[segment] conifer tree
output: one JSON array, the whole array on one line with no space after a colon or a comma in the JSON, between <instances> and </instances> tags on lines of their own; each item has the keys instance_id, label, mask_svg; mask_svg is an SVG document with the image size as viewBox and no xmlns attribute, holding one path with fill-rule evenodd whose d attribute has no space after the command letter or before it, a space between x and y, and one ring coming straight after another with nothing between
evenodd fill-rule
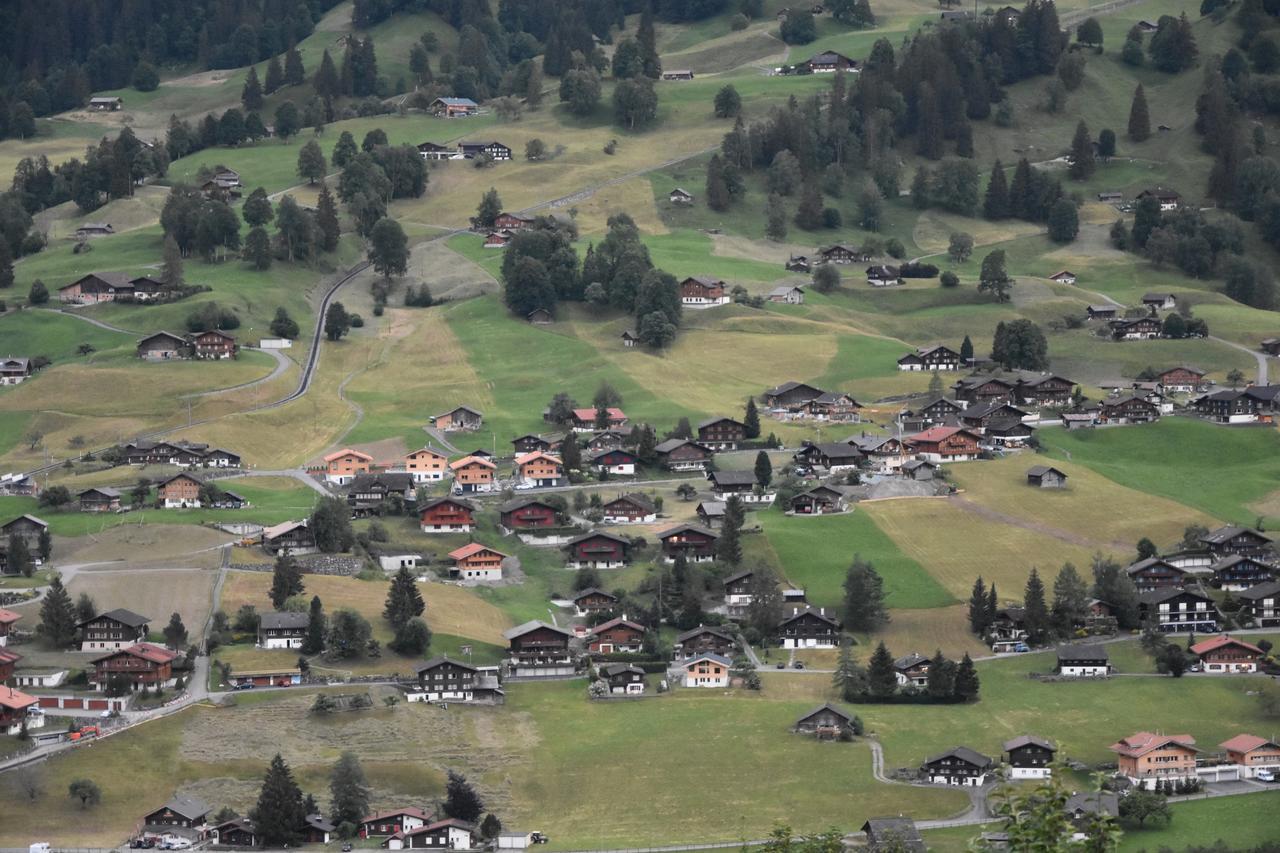
<instances>
[{"instance_id":1,"label":"conifer tree","mask_svg":"<svg viewBox=\"0 0 1280 853\"><path fill-rule=\"evenodd\" d=\"M561 458L566 472L580 471L582 467L581 449L576 437L571 431L565 437L561 449Z\"/></svg>"},{"instance_id":2,"label":"conifer tree","mask_svg":"<svg viewBox=\"0 0 1280 853\"><path fill-rule=\"evenodd\" d=\"M265 775L256 805L250 815L266 846L271 847L295 846L301 841L300 830L305 824L307 816L302 793L291 772L291 770L278 752L273 758Z\"/></svg>"},{"instance_id":3,"label":"conifer tree","mask_svg":"<svg viewBox=\"0 0 1280 853\"><path fill-rule=\"evenodd\" d=\"M748 439L754 439L759 437L760 433L760 421L757 407L754 398L748 398L745 408L743 421L745 437Z\"/></svg>"},{"instance_id":4,"label":"conifer tree","mask_svg":"<svg viewBox=\"0 0 1280 853\"><path fill-rule=\"evenodd\" d=\"M978 697L980 689L980 680L973 662L967 651L956 669L955 684L955 697L963 701L972 701Z\"/></svg>"},{"instance_id":5,"label":"conifer tree","mask_svg":"<svg viewBox=\"0 0 1280 853\"><path fill-rule=\"evenodd\" d=\"M284 73L284 82L291 86L302 85L305 81L305 71L300 51L295 46L289 48L286 54Z\"/></svg>"},{"instance_id":6,"label":"conifer tree","mask_svg":"<svg viewBox=\"0 0 1280 853\"><path fill-rule=\"evenodd\" d=\"M1010 216L1029 221L1033 220L1036 207L1036 200L1034 196L1034 181L1030 164L1026 158L1021 158L1017 165L1009 189L1009 199L1008 208Z\"/></svg>"},{"instance_id":7,"label":"conifer tree","mask_svg":"<svg viewBox=\"0 0 1280 853\"><path fill-rule=\"evenodd\" d=\"M988 590L988 596L986 612L986 617L988 625L994 622L999 608L999 600L996 585L993 581Z\"/></svg>"},{"instance_id":8,"label":"conifer tree","mask_svg":"<svg viewBox=\"0 0 1280 853\"><path fill-rule=\"evenodd\" d=\"M1073 565L1068 562L1062 567L1054 581L1052 612L1054 628L1058 636L1068 636L1075 626L1083 621L1087 615L1089 598L1088 587Z\"/></svg>"},{"instance_id":9,"label":"conifer tree","mask_svg":"<svg viewBox=\"0 0 1280 853\"><path fill-rule=\"evenodd\" d=\"M263 85L263 92L268 95L272 94L281 88L284 84L284 73L278 55L273 57L269 60Z\"/></svg>"},{"instance_id":10,"label":"conifer tree","mask_svg":"<svg viewBox=\"0 0 1280 853\"><path fill-rule=\"evenodd\" d=\"M1092 140L1087 126L1082 119L1077 125L1071 145L1069 157L1070 162L1069 171L1070 177L1075 180L1085 180L1093 174L1096 168Z\"/></svg>"},{"instance_id":11,"label":"conifer tree","mask_svg":"<svg viewBox=\"0 0 1280 853\"><path fill-rule=\"evenodd\" d=\"M883 698L893 695L897 688L897 679L893 658L882 640L872 655L868 664L868 684L870 695L879 698Z\"/></svg>"},{"instance_id":12,"label":"conifer tree","mask_svg":"<svg viewBox=\"0 0 1280 853\"><path fill-rule=\"evenodd\" d=\"M422 614L425 609L425 604L414 577L407 567L401 566L391 581L384 607L383 616L395 630L401 629L409 620Z\"/></svg>"},{"instance_id":13,"label":"conifer tree","mask_svg":"<svg viewBox=\"0 0 1280 853\"><path fill-rule=\"evenodd\" d=\"M247 112L256 112L261 110L263 105L263 91L255 67L250 66L242 92L241 97L242 104Z\"/></svg>"},{"instance_id":14,"label":"conifer tree","mask_svg":"<svg viewBox=\"0 0 1280 853\"><path fill-rule=\"evenodd\" d=\"M330 99L341 96L339 75L335 65L327 49L323 53L320 65L313 79L313 85L318 96L326 99Z\"/></svg>"},{"instance_id":15,"label":"conifer tree","mask_svg":"<svg viewBox=\"0 0 1280 853\"><path fill-rule=\"evenodd\" d=\"M860 632L874 632L890 620L886 606L882 579L871 563L856 554L844 580L844 622L847 629Z\"/></svg>"},{"instance_id":16,"label":"conifer tree","mask_svg":"<svg viewBox=\"0 0 1280 853\"><path fill-rule=\"evenodd\" d=\"M728 565L735 566L740 563L742 555L740 537L740 532L745 516L740 499L734 495L729 497L725 509L725 516L716 546L716 556L718 560Z\"/></svg>"},{"instance_id":17,"label":"conifer tree","mask_svg":"<svg viewBox=\"0 0 1280 853\"><path fill-rule=\"evenodd\" d=\"M60 575L55 574L41 604L41 620L38 631L50 645L60 648L70 644L76 638L77 622L75 606L61 580Z\"/></svg>"},{"instance_id":18,"label":"conifer tree","mask_svg":"<svg viewBox=\"0 0 1280 853\"><path fill-rule=\"evenodd\" d=\"M1128 138L1133 141L1138 142L1144 141L1150 137L1151 130L1149 113L1143 86L1139 84L1136 88L1132 100L1128 124Z\"/></svg>"},{"instance_id":19,"label":"conifer tree","mask_svg":"<svg viewBox=\"0 0 1280 853\"><path fill-rule=\"evenodd\" d=\"M833 687L840 698L847 702L854 702L866 693L868 688L866 671L853 659L851 642L846 638L841 644L837 664L832 681Z\"/></svg>"},{"instance_id":20,"label":"conifer tree","mask_svg":"<svg viewBox=\"0 0 1280 853\"><path fill-rule=\"evenodd\" d=\"M929 696L938 699L949 699L954 697L957 665L943 656L940 650L936 650L929 667L926 690Z\"/></svg>"},{"instance_id":21,"label":"conifer tree","mask_svg":"<svg viewBox=\"0 0 1280 853\"><path fill-rule=\"evenodd\" d=\"M326 183L322 182L317 204L317 208L315 220L319 233L319 246L323 251L330 252L336 249L341 235L336 202Z\"/></svg>"},{"instance_id":22,"label":"conifer tree","mask_svg":"<svg viewBox=\"0 0 1280 853\"><path fill-rule=\"evenodd\" d=\"M652 0L644 4L636 33L644 68L643 72L644 76L654 79L660 78L662 69L659 55L656 49L656 37L654 25L654 16Z\"/></svg>"},{"instance_id":23,"label":"conifer tree","mask_svg":"<svg viewBox=\"0 0 1280 853\"><path fill-rule=\"evenodd\" d=\"M318 654L323 651L327 625L322 602L318 595L314 595L310 604L308 628L301 651L305 654Z\"/></svg>"},{"instance_id":24,"label":"conifer tree","mask_svg":"<svg viewBox=\"0 0 1280 853\"><path fill-rule=\"evenodd\" d=\"M772 466L768 453L761 449L757 454L754 464L754 473L756 481L762 489L767 489L771 482L773 473Z\"/></svg>"},{"instance_id":25,"label":"conifer tree","mask_svg":"<svg viewBox=\"0 0 1280 853\"><path fill-rule=\"evenodd\" d=\"M451 770L447 773L446 798L443 809L447 816L470 823L477 821L484 811L483 801L465 777Z\"/></svg>"},{"instance_id":26,"label":"conifer tree","mask_svg":"<svg viewBox=\"0 0 1280 853\"><path fill-rule=\"evenodd\" d=\"M1038 643L1043 642L1049 631L1049 614L1046 602L1044 585L1038 574L1037 569L1033 567L1028 578L1024 592L1024 624L1028 634L1028 638L1031 643Z\"/></svg>"},{"instance_id":27,"label":"conifer tree","mask_svg":"<svg viewBox=\"0 0 1280 853\"><path fill-rule=\"evenodd\" d=\"M980 636L984 634L989 624L987 613L987 593L983 579L980 575L974 584L968 606L968 619L971 632Z\"/></svg>"},{"instance_id":28,"label":"conifer tree","mask_svg":"<svg viewBox=\"0 0 1280 853\"><path fill-rule=\"evenodd\" d=\"M30 578L34 573L34 562L30 553L26 538L18 534L11 534L8 539L8 573Z\"/></svg>"},{"instance_id":29,"label":"conifer tree","mask_svg":"<svg viewBox=\"0 0 1280 853\"><path fill-rule=\"evenodd\" d=\"M962 361L962 365L971 361L974 356L974 348L970 337L966 334L962 342L959 353Z\"/></svg>"},{"instance_id":30,"label":"conifer tree","mask_svg":"<svg viewBox=\"0 0 1280 853\"><path fill-rule=\"evenodd\" d=\"M724 165L721 156L717 153L712 155L708 163L705 190L708 207L713 210L722 212L730 207L731 198L724 174Z\"/></svg>"},{"instance_id":31,"label":"conifer tree","mask_svg":"<svg viewBox=\"0 0 1280 853\"><path fill-rule=\"evenodd\" d=\"M169 234L164 239L162 254L161 279L167 287L178 288L184 283L184 269L181 251L173 235Z\"/></svg>"}]
</instances>

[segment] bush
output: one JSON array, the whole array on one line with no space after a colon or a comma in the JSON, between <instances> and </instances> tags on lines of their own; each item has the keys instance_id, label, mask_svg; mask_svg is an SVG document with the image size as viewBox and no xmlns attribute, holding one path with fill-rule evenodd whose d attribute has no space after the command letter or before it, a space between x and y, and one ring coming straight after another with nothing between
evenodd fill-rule
<instances>
[{"instance_id":1,"label":"bush","mask_svg":"<svg viewBox=\"0 0 1280 853\"><path fill-rule=\"evenodd\" d=\"M362 316L358 314L351 314L349 317L349 323L352 328L360 328L364 326L365 322Z\"/></svg>"},{"instance_id":2,"label":"bush","mask_svg":"<svg viewBox=\"0 0 1280 853\"><path fill-rule=\"evenodd\" d=\"M901 278L930 278L937 277L939 273L939 269L934 265L925 263L909 263L901 264L900 271Z\"/></svg>"},{"instance_id":3,"label":"bush","mask_svg":"<svg viewBox=\"0 0 1280 853\"><path fill-rule=\"evenodd\" d=\"M954 272L949 270L942 273L940 279L941 286L947 288L953 288L958 286L960 282L958 275Z\"/></svg>"},{"instance_id":4,"label":"bush","mask_svg":"<svg viewBox=\"0 0 1280 853\"><path fill-rule=\"evenodd\" d=\"M885 252L895 259L901 259L906 257L906 251L904 246L900 240L896 237L892 237L887 240L885 247Z\"/></svg>"}]
</instances>

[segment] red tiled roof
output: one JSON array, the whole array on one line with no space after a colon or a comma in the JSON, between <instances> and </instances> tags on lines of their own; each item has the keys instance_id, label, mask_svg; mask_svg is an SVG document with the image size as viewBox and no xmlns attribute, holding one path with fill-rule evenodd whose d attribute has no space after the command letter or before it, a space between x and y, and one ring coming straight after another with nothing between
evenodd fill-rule
<instances>
[{"instance_id":1,"label":"red tiled roof","mask_svg":"<svg viewBox=\"0 0 1280 853\"><path fill-rule=\"evenodd\" d=\"M0 608L0 623L12 623L17 621L22 618L23 615L10 610Z\"/></svg>"},{"instance_id":2,"label":"red tiled roof","mask_svg":"<svg viewBox=\"0 0 1280 853\"><path fill-rule=\"evenodd\" d=\"M936 426L922 432L907 437L907 441L912 442L939 442L957 433L964 432L969 433L961 427L947 426Z\"/></svg>"},{"instance_id":3,"label":"red tiled roof","mask_svg":"<svg viewBox=\"0 0 1280 853\"><path fill-rule=\"evenodd\" d=\"M573 410L574 417L580 421L593 421L597 410L593 408L578 408ZM619 408L610 406L607 410L607 414L610 419L625 419L627 415Z\"/></svg>"},{"instance_id":4,"label":"red tiled roof","mask_svg":"<svg viewBox=\"0 0 1280 853\"><path fill-rule=\"evenodd\" d=\"M381 812L364 818L361 823L366 823L373 822L403 815L417 818L427 822L431 821L433 816L416 807L405 807Z\"/></svg>"},{"instance_id":5,"label":"red tiled roof","mask_svg":"<svg viewBox=\"0 0 1280 853\"><path fill-rule=\"evenodd\" d=\"M344 449L327 455L323 457L323 461L330 462L348 455L354 455L368 461L373 461L373 456L354 449L344 448Z\"/></svg>"},{"instance_id":6,"label":"red tiled roof","mask_svg":"<svg viewBox=\"0 0 1280 853\"><path fill-rule=\"evenodd\" d=\"M1270 746L1280 748L1277 744L1264 738L1249 734L1240 734L1218 745L1226 751L1246 753L1263 746Z\"/></svg>"},{"instance_id":7,"label":"red tiled roof","mask_svg":"<svg viewBox=\"0 0 1280 853\"><path fill-rule=\"evenodd\" d=\"M483 545L479 543L470 543L453 551L448 554L449 558L457 560L466 558L485 551L491 552L505 558L509 556L495 549Z\"/></svg>"},{"instance_id":8,"label":"red tiled roof","mask_svg":"<svg viewBox=\"0 0 1280 853\"><path fill-rule=\"evenodd\" d=\"M158 645L142 642L110 653L94 659L91 663L96 663L116 656L120 654L128 654L156 664L170 663L178 657L176 653Z\"/></svg>"},{"instance_id":9,"label":"red tiled roof","mask_svg":"<svg viewBox=\"0 0 1280 853\"><path fill-rule=\"evenodd\" d=\"M6 649L0 648L0 663L16 663L16 661L21 660L23 656L15 652Z\"/></svg>"},{"instance_id":10,"label":"red tiled roof","mask_svg":"<svg viewBox=\"0 0 1280 853\"><path fill-rule=\"evenodd\" d=\"M1110 749L1116 753L1130 757L1139 757L1166 744L1173 743L1194 750L1195 739L1190 734L1160 735L1143 731L1129 736L1112 745Z\"/></svg>"},{"instance_id":11,"label":"red tiled roof","mask_svg":"<svg viewBox=\"0 0 1280 853\"><path fill-rule=\"evenodd\" d=\"M478 464L484 467L496 469L497 465L489 460L476 456L468 456L453 462L449 465L450 469L455 471L472 464Z\"/></svg>"},{"instance_id":12,"label":"red tiled roof","mask_svg":"<svg viewBox=\"0 0 1280 853\"><path fill-rule=\"evenodd\" d=\"M598 634L608 629L619 626L625 626L644 634L646 630L644 626L621 617L617 617L598 625L591 629L590 633L594 635Z\"/></svg>"},{"instance_id":13,"label":"red tiled roof","mask_svg":"<svg viewBox=\"0 0 1280 853\"><path fill-rule=\"evenodd\" d=\"M12 710L22 710L38 703L36 698L12 688L0 686L0 707L6 708Z\"/></svg>"},{"instance_id":14,"label":"red tiled roof","mask_svg":"<svg viewBox=\"0 0 1280 853\"><path fill-rule=\"evenodd\" d=\"M1202 655L1217 650L1226 646L1237 646L1252 652L1260 656L1264 654L1260 648L1246 642L1233 638L1228 635L1222 635L1199 642L1189 648L1193 654Z\"/></svg>"}]
</instances>

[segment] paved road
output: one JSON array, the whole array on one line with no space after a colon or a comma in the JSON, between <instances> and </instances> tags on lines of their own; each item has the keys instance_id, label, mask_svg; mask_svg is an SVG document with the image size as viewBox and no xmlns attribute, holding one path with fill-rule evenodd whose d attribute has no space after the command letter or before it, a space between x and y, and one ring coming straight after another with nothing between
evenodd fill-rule
<instances>
[{"instance_id":1,"label":"paved road","mask_svg":"<svg viewBox=\"0 0 1280 853\"><path fill-rule=\"evenodd\" d=\"M236 476L253 477L292 477L324 497L331 497L333 493L303 469L299 468L290 469L268 470L254 469L248 470Z\"/></svg>"},{"instance_id":2,"label":"paved road","mask_svg":"<svg viewBox=\"0 0 1280 853\"><path fill-rule=\"evenodd\" d=\"M282 351L275 349L264 349L246 346L240 348L245 351L262 352L273 358L276 364L271 373L263 377L236 385L183 395L181 399L191 399L217 395L249 388L272 381L280 376L295 364Z\"/></svg>"},{"instance_id":3,"label":"paved road","mask_svg":"<svg viewBox=\"0 0 1280 853\"><path fill-rule=\"evenodd\" d=\"M37 309L40 310L46 310L57 313L76 318L97 327L110 331L131 335L141 334L134 330L130 330L111 325L91 317L72 309L63 307L65 308L55 308Z\"/></svg>"}]
</instances>

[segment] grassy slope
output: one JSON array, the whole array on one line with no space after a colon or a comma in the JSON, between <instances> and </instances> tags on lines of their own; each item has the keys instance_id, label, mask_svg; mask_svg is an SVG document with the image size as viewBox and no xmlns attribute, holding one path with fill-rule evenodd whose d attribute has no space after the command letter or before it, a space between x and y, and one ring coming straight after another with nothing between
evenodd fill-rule
<instances>
[{"instance_id":1,"label":"grassy slope","mask_svg":"<svg viewBox=\"0 0 1280 853\"><path fill-rule=\"evenodd\" d=\"M1251 525L1258 515L1247 506L1275 491L1280 473L1280 436L1272 429L1225 430L1203 422L1186 419L1166 419L1156 424L1135 429L1066 432L1059 430L1045 430L1041 437L1051 455L1088 466L1124 486L1167 497L1197 508L1230 523Z\"/></svg>"}]
</instances>

